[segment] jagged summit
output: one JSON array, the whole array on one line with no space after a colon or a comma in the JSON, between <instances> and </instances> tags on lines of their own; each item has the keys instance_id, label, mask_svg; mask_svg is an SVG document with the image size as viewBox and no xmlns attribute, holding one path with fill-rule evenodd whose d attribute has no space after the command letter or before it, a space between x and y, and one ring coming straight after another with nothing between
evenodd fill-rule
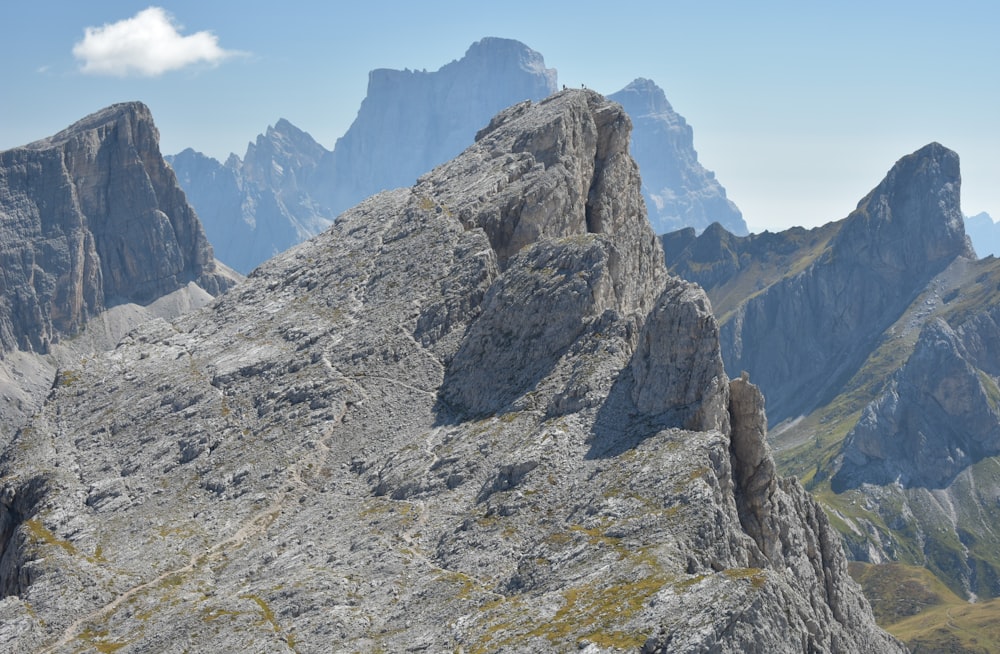
<instances>
[{"instance_id":1,"label":"jagged summit","mask_svg":"<svg viewBox=\"0 0 1000 654\"><path fill-rule=\"evenodd\" d=\"M883 181L858 203L858 207L849 217L839 238L863 248L859 255L871 257L870 263L898 270L903 269L924 274L925 270L939 268L957 256L976 257L965 234L960 205L961 174L958 154L938 143L931 143L896 162Z\"/></svg>"},{"instance_id":2,"label":"jagged summit","mask_svg":"<svg viewBox=\"0 0 1000 654\"><path fill-rule=\"evenodd\" d=\"M573 90L504 110L462 155L425 175L412 187L380 193L343 214L328 231L266 263L208 310L134 331L112 354L87 360L61 374L46 405L0 459L0 639L22 650L126 645L148 651L181 641L202 652L294 647L299 653L337 650L516 651L903 651L874 624L826 518L798 484L775 477L764 440L763 397L747 379L729 381L721 367L716 322L699 287L668 276L641 200L636 166L627 153L629 120L620 106L590 92Z\"/></svg>"},{"instance_id":3,"label":"jagged summit","mask_svg":"<svg viewBox=\"0 0 1000 654\"><path fill-rule=\"evenodd\" d=\"M190 148L168 159L201 219L218 257L246 275L261 262L327 228L336 216L333 210L314 200L315 189L330 182L316 176L320 161L330 153L306 133L282 118L248 145L243 159L232 153L224 165Z\"/></svg>"},{"instance_id":4,"label":"jagged summit","mask_svg":"<svg viewBox=\"0 0 1000 654\"><path fill-rule=\"evenodd\" d=\"M640 168L650 221L658 235L689 226L701 231L714 222L718 222L735 234L747 234L747 227L737 206L727 199L725 190L715 178L714 174L699 163L693 142L693 131L684 118L674 111L661 88L650 80L639 77L620 91L607 97L622 105L631 117L635 127L632 142L632 153Z\"/></svg>"}]
</instances>

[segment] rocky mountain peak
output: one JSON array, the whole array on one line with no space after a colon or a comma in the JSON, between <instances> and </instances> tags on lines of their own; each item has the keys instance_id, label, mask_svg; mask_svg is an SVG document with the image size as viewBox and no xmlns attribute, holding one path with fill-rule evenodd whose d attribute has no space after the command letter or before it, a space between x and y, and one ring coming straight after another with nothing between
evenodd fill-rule
<instances>
[{"instance_id":1,"label":"rocky mountain peak","mask_svg":"<svg viewBox=\"0 0 1000 654\"><path fill-rule=\"evenodd\" d=\"M851 248L870 265L889 271L908 270L910 274L937 271L958 256L976 258L965 232L960 205L961 176L958 154L938 143L932 143L898 160L880 184L859 202L857 209L849 216L839 238L855 247Z\"/></svg>"},{"instance_id":2,"label":"rocky mountain peak","mask_svg":"<svg viewBox=\"0 0 1000 654\"><path fill-rule=\"evenodd\" d=\"M216 271L212 249L195 214L159 152L158 134L149 109L139 102L116 104L91 115L53 136L0 154L0 207L6 294L0 312L0 340L4 349L46 351L49 344L80 329L85 321L109 306L126 302L146 304L193 281L210 293L218 294L233 282Z\"/></svg>"},{"instance_id":3,"label":"rocky mountain peak","mask_svg":"<svg viewBox=\"0 0 1000 654\"><path fill-rule=\"evenodd\" d=\"M472 44L466 52L464 58L468 63L491 68L499 71L516 66L525 71L542 76L546 81L548 86L554 87L556 83L556 71L545 67L544 59L541 54L517 40L495 37L486 37Z\"/></svg>"},{"instance_id":4,"label":"rocky mountain peak","mask_svg":"<svg viewBox=\"0 0 1000 654\"><path fill-rule=\"evenodd\" d=\"M615 101L627 106L630 113L634 110L636 116L655 115L660 115L672 120L676 121L679 117L667 99L663 90L652 80L645 78L636 78L620 91L616 95Z\"/></svg>"},{"instance_id":5,"label":"rocky mountain peak","mask_svg":"<svg viewBox=\"0 0 1000 654\"><path fill-rule=\"evenodd\" d=\"M475 145L464 155L421 178L418 188L428 185L466 226L480 228L487 234L501 267L506 267L510 258L540 239L600 234L607 238L616 249L609 261L611 290L620 303L615 307L623 311L648 310L656 299L665 276L661 247L649 228L642 199L638 193L639 171L628 153L631 120L621 107L592 91L572 90L558 93L537 104L526 101L500 112L476 137ZM484 160L493 162L504 174L480 180ZM470 189L488 184L481 196L469 194Z\"/></svg>"},{"instance_id":6,"label":"rocky mountain peak","mask_svg":"<svg viewBox=\"0 0 1000 654\"><path fill-rule=\"evenodd\" d=\"M317 189L317 196L337 214L378 191L412 184L417 177L457 155L471 143L476 132L502 109L525 99L540 100L556 91L556 71L545 67L542 56L518 41L488 37L473 44L463 58L452 62L433 72L385 69L370 72L367 94L351 127L336 143L333 153L325 158L321 178L335 181L328 189Z\"/></svg>"},{"instance_id":7,"label":"rocky mountain peak","mask_svg":"<svg viewBox=\"0 0 1000 654\"><path fill-rule=\"evenodd\" d=\"M776 234L766 233L737 238L717 224L695 238L686 232L664 239L672 271L707 287L723 322L720 332L726 366L730 376L748 369L768 396L770 419L781 421L809 413L818 403L828 401L861 365L880 335L898 319L929 281L957 259L975 257L964 231L960 206L960 176L958 155L934 142L899 160L847 218L809 230L795 228Z\"/></svg>"}]
</instances>

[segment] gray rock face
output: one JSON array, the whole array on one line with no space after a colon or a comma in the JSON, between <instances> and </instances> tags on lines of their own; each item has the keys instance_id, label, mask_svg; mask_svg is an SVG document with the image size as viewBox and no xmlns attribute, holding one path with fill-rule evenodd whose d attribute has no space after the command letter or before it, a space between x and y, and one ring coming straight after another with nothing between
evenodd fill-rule
<instances>
[{"instance_id":1,"label":"gray rock face","mask_svg":"<svg viewBox=\"0 0 1000 654\"><path fill-rule=\"evenodd\" d=\"M959 472L985 457L1000 454L1000 392L995 381L975 365L976 359L969 354L957 333L943 319L935 319L924 327L913 353L887 390L869 406L845 441L843 463L834 480L836 487L854 486L864 481L883 484L898 480L906 486L941 488L950 485ZM998 333L994 328L991 335L995 339Z\"/></svg>"},{"instance_id":2,"label":"gray rock face","mask_svg":"<svg viewBox=\"0 0 1000 654\"><path fill-rule=\"evenodd\" d=\"M863 362L882 333L895 322L929 281L958 257L975 257L963 228L959 202L960 180L958 155L935 142L900 160L847 219L812 230L792 230L776 235L762 234L741 239L715 227L694 240L672 238L671 244L684 247L668 254L674 273L706 285L723 317L720 337L728 374L747 369L757 379L770 401L770 419L780 421L802 415L828 401Z\"/></svg>"},{"instance_id":3,"label":"gray rock face","mask_svg":"<svg viewBox=\"0 0 1000 654\"><path fill-rule=\"evenodd\" d=\"M19 349L44 353L63 336L76 334L86 321L112 305L129 302L146 304L193 281L215 295L233 282L216 271L212 250L197 218L158 151L158 135L147 107L135 102L113 106L91 115L53 137L0 153L0 223L4 280L0 295L0 346L5 350Z\"/></svg>"},{"instance_id":4,"label":"gray rock face","mask_svg":"<svg viewBox=\"0 0 1000 654\"><path fill-rule=\"evenodd\" d=\"M263 261L320 232L331 225L336 212L313 199L317 188L325 183L317 178L316 171L320 160L330 153L308 135L282 118L249 145L243 160L233 154L224 164L191 149L167 158L191 203L195 207L219 259L245 275Z\"/></svg>"},{"instance_id":5,"label":"gray rock face","mask_svg":"<svg viewBox=\"0 0 1000 654\"><path fill-rule=\"evenodd\" d=\"M656 233L661 234L693 226L699 233L716 221L734 235L746 235L748 230L741 213L712 173L700 164L693 143L693 131L684 118L675 112L660 88L651 80L639 78L608 98L623 105L633 122L632 154L640 168L650 221Z\"/></svg>"},{"instance_id":6,"label":"gray rock face","mask_svg":"<svg viewBox=\"0 0 1000 654\"><path fill-rule=\"evenodd\" d=\"M426 175L413 188L381 193L343 215L330 230L265 264L208 310L146 325L130 334L115 351L63 370L46 405L3 455L0 503L0 638L22 651L128 647L154 652L179 644L202 651L264 650L311 652L335 650L749 652L902 652L903 647L877 628L818 507L797 485L775 478L763 441L766 424L761 397L748 382L728 383L722 370L711 312L700 290L667 276L640 197L635 165L627 155L628 117L591 91L569 91L501 114L464 155Z\"/></svg>"}]
</instances>

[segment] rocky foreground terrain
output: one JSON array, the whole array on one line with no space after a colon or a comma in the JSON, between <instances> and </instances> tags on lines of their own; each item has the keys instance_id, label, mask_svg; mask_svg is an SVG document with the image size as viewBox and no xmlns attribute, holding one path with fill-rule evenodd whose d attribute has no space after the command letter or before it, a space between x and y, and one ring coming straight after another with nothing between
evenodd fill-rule
<instances>
[{"instance_id":1,"label":"rocky foreground terrain","mask_svg":"<svg viewBox=\"0 0 1000 654\"><path fill-rule=\"evenodd\" d=\"M90 651L395 651L894 652L905 648L875 626L870 608L850 578L837 532L797 481L778 477L767 447L763 396L747 378L728 379L722 365L716 320L702 290L666 273L661 249L646 219L637 168L628 154L630 121L619 106L590 91L575 90L511 107L497 115L465 153L423 177L411 188L379 194L344 214L330 230L261 266L251 277L206 308L172 322L156 320L133 331L111 352L62 368L45 404L0 457L0 640L16 651L63 652Z\"/></svg>"}]
</instances>

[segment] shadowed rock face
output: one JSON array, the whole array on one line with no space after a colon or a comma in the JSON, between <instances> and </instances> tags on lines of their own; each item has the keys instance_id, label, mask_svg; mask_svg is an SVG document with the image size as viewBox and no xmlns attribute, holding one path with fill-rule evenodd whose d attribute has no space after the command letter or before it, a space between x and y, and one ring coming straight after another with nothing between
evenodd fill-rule
<instances>
[{"instance_id":1,"label":"shadowed rock face","mask_svg":"<svg viewBox=\"0 0 1000 654\"><path fill-rule=\"evenodd\" d=\"M109 306L125 302L146 304L193 281L214 295L226 289L232 282L216 273L212 250L173 173L160 156L157 132L148 109L137 102L112 106L92 115L52 137L0 153L0 256L4 272L0 303L0 344L5 350L18 349L44 352L63 335L76 334L86 321Z\"/></svg>"},{"instance_id":2,"label":"shadowed rock face","mask_svg":"<svg viewBox=\"0 0 1000 654\"><path fill-rule=\"evenodd\" d=\"M834 480L836 489L856 486L863 482L886 484L899 480L904 486L946 488L961 471L985 457L1000 454L1000 393L995 382L975 365L977 360L962 343L964 330L956 332L944 320L936 319L925 326L911 356L884 393L867 407L858 423L845 439L843 463ZM994 340L998 334L994 326L989 335Z\"/></svg>"},{"instance_id":3,"label":"shadowed rock face","mask_svg":"<svg viewBox=\"0 0 1000 654\"><path fill-rule=\"evenodd\" d=\"M182 641L204 652L293 646L299 653L338 650L517 651L776 652L901 652L902 647L876 627L823 513L795 482L776 478L766 444L762 395L748 380L728 381L722 368L714 319L702 290L666 274L661 251L645 217L635 164L627 154L630 122L620 107L591 92L572 90L503 111L461 156L422 177L414 187L379 194L347 212L326 232L265 264L208 310L134 330L115 351L61 374L46 405L0 459L0 590L0 639L21 649L65 649L87 639L156 651Z\"/></svg>"}]
</instances>

